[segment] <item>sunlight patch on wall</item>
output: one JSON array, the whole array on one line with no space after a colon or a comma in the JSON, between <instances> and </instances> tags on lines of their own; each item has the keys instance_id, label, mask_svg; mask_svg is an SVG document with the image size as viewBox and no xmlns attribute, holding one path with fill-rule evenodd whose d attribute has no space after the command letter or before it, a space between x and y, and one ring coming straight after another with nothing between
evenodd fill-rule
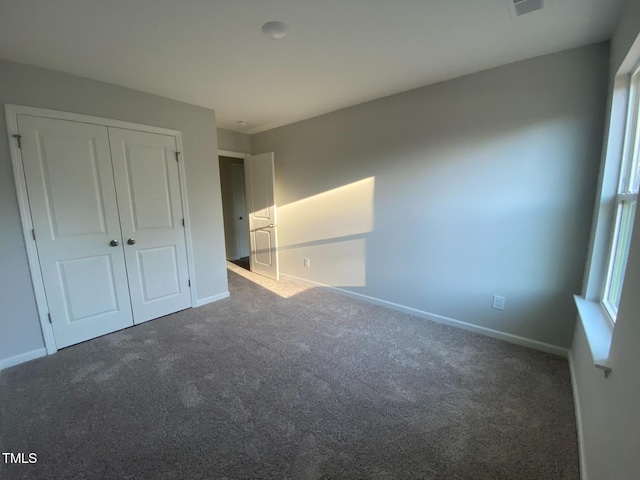
<instances>
[{"instance_id":1,"label":"sunlight patch on wall","mask_svg":"<svg viewBox=\"0 0 640 480\"><path fill-rule=\"evenodd\" d=\"M281 240L284 245L303 244L320 240L332 239L370 232L374 227L373 206L375 177L370 177L365 179L278 207L279 221L286 231Z\"/></svg>"},{"instance_id":2,"label":"sunlight patch on wall","mask_svg":"<svg viewBox=\"0 0 640 480\"><path fill-rule=\"evenodd\" d=\"M329 241L311 246L303 246L287 251L286 255L291 255L293 260L298 259L302 265L305 257L310 259L310 268L302 266L296 273L284 271L298 277L308 279L328 286L366 286L366 239L360 238L347 240Z\"/></svg>"},{"instance_id":3,"label":"sunlight patch on wall","mask_svg":"<svg viewBox=\"0 0 640 480\"><path fill-rule=\"evenodd\" d=\"M286 273L332 286L366 286L366 234L374 230L374 203L375 177L370 177L282 206L278 208L279 224L279 246L281 270ZM309 267L304 265L307 258Z\"/></svg>"}]
</instances>

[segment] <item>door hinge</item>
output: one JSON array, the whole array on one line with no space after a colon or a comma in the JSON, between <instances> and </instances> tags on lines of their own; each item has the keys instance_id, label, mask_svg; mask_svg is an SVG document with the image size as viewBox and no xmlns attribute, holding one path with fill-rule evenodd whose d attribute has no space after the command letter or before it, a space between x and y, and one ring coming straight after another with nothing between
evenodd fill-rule
<instances>
[{"instance_id":1,"label":"door hinge","mask_svg":"<svg viewBox=\"0 0 640 480\"><path fill-rule=\"evenodd\" d=\"M18 134L14 134L13 137L17 139L18 144L18 148L21 149L22 149L22 147L21 140L22 136Z\"/></svg>"},{"instance_id":2,"label":"door hinge","mask_svg":"<svg viewBox=\"0 0 640 480\"><path fill-rule=\"evenodd\" d=\"M181 153L177 151L175 152L176 158L177 163L179 160L179 156Z\"/></svg>"},{"instance_id":3,"label":"door hinge","mask_svg":"<svg viewBox=\"0 0 640 480\"><path fill-rule=\"evenodd\" d=\"M48 315L48 320L50 324L52 324L52 320L51 315L50 313L46 314Z\"/></svg>"},{"instance_id":4,"label":"door hinge","mask_svg":"<svg viewBox=\"0 0 640 480\"><path fill-rule=\"evenodd\" d=\"M182 222L182 226L185 227L185 220L183 217Z\"/></svg>"},{"instance_id":5,"label":"door hinge","mask_svg":"<svg viewBox=\"0 0 640 480\"><path fill-rule=\"evenodd\" d=\"M32 235L34 242L36 239L35 230L33 229L31 229Z\"/></svg>"},{"instance_id":6,"label":"door hinge","mask_svg":"<svg viewBox=\"0 0 640 480\"><path fill-rule=\"evenodd\" d=\"M191 287L191 282L189 278L188 282L188 286Z\"/></svg>"}]
</instances>

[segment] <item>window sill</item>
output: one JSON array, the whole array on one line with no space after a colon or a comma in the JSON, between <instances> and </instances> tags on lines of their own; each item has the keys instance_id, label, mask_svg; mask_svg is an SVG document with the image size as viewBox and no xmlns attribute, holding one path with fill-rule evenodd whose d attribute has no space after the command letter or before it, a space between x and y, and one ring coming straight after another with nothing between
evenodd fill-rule
<instances>
[{"instance_id":1,"label":"window sill","mask_svg":"<svg viewBox=\"0 0 640 480\"><path fill-rule=\"evenodd\" d=\"M589 301L579 296L573 295L581 321L586 334L595 367L603 370L606 378L611 371L611 367L609 363L609 354L613 333L613 326L603 306L598 302Z\"/></svg>"}]
</instances>

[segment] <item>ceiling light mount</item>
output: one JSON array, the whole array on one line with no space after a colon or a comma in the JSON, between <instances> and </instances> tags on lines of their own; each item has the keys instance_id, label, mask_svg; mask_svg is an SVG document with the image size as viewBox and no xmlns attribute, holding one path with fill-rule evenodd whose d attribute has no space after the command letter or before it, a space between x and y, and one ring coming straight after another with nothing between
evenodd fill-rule
<instances>
[{"instance_id":1,"label":"ceiling light mount","mask_svg":"<svg viewBox=\"0 0 640 480\"><path fill-rule=\"evenodd\" d=\"M279 21L271 21L266 23L262 27L262 31L264 35L270 38L275 40L279 40L283 38L287 35L288 31L288 25L283 22Z\"/></svg>"},{"instance_id":2,"label":"ceiling light mount","mask_svg":"<svg viewBox=\"0 0 640 480\"><path fill-rule=\"evenodd\" d=\"M245 120L239 120L238 123L239 125L245 127L243 126L248 126L248 122Z\"/></svg>"}]
</instances>

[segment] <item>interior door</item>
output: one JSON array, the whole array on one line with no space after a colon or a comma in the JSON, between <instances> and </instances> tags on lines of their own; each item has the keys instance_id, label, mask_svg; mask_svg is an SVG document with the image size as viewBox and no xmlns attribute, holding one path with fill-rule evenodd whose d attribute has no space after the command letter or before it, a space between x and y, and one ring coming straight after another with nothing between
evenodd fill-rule
<instances>
[{"instance_id":1,"label":"interior door","mask_svg":"<svg viewBox=\"0 0 640 480\"><path fill-rule=\"evenodd\" d=\"M170 136L109 127L109 134L120 217L130 294L135 323L137 324L191 307L186 246L175 137Z\"/></svg>"},{"instance_id":2,"label":"interior door","mask_svg":"<svg viewBox=\"0 0 640 480\"><path fill-rule=\"evenodd\" d=\"M252 271L279 280L278 254L277 247L277 220L276 207L274 199L274 185L275 181L274 166L274 155L272 152L246 158L244 163L248 213L249 213L250 250L250 266Z\"/></svg>"},{"instance_id":3,"label":"interior door","mask_svg":"<svg viewBox=\"0 0 640 480\"><path fill-rule=\"evenodd\" d=\"M36 243L51 320L57 347L62 348L133 325L115 191L107 127L25 115L18 115L18 126L21 137L23 162Z\"/></svg>"},{"instance_id":4,"label":"interior door","mask_svg":"<svg viewBox=\"0 0 640 480\"><path fill-rule=\"evenodd\" d=\"M236 227L236 238L239 257L244 258L250 256L249 235L249 223L247 211L246 200L245 181L244 168L243 164L235 164L231 164L233 197L234 199L234 207Z\"/></svg>"}]
</instances>

